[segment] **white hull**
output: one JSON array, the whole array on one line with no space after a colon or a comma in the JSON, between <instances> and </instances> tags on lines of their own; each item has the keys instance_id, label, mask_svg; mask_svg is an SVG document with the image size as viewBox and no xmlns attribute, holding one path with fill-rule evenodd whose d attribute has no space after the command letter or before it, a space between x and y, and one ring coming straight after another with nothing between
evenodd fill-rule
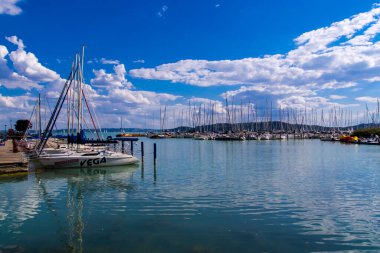
<instances>
[{"instance_id":1,"label":"white hull","mask_svg":"<svg viewBox=\"0 0 380 253\"><path fill-rule=\"evenodd\" d=\"M99 167L120 166L138 163L139 161L137 158L131 155L118 153L107 153L93 154L83 153L69 152L65 154L58 154L42 156L38 157L34 161L37 166L41 168L90 168Z\"/></svg>"}]
</instances>

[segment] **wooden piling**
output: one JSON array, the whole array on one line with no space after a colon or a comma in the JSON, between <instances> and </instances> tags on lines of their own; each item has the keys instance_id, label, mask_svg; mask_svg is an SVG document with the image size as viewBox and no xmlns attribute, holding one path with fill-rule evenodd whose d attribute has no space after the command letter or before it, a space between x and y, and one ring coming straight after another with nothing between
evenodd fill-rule
<instances>
[{"instance_id":1,"label":"wooden piling","mask_svg":"<svg viewBox=\"0 0 380 253\"><path fill-rule=\"evenodd\" d=\"M144 142L141 142L141 160L143 164L144 161Z\"/></svg>"},{"instance_id":2,"label":"wooden piling","mask_svg":"<svg viewBox=\"0 0 380 253\"><path fill-rule=\"evenodd\" d=\"M154 167L156 167L156 163L157 153L157 147L155 142L154 144L154 148L153 152L154 160Z\"/></svg>"},{"instance_id":3,"label":"wooden piling","mask_svg":"<svg viewBox=\"0 0 380 253\"><path fill-rule=\"evenodd\" d=\"M12 151L14 153L18 153L18 151L17 144L15 139L12 139L12 148L13 146Z\"/></svg>"},{"instance_id":4,"label":"wooden piling","mask_svg":"<svg viewBox=\"0 0 380 253\"><path fill-rule=\"evenodd\" d=\"M134 155L134 152L133 141L131 141L131 155Z\"/></svg>"}]
</instances>

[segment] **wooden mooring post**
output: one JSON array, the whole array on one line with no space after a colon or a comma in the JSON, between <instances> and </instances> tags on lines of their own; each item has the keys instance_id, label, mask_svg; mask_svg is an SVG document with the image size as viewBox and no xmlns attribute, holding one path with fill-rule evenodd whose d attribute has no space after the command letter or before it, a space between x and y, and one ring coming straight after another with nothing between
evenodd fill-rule
<instances>
[{"instance_id":1,"label":"wooden mooring post","mask_svg":"<svg viewBox=\"0 0 380 253\"><path fill-rule=\"evenodd\" d=\"M144 160L144 142L141 142L141 161L143 164Z\"/></svg>"},{"instance_id":2,"label":"wooden mooring post","mask_svg":"<svg viewBox=\"0 0 380 253\"><path fill-rule=\"evenodd\" d=\"M155 142L154 144L154 148L153 152L154 160L154 168L156 168L156 164L157 154L157 147Z\"/></svg>"},{"instance_id":3,"label":"wooden mooring post","mask_svg":"<svg viewBox=\"0 0 380 253\"><path fill-rule=\"evenodd\" d=\"M154 181L158 180L157 179L157 175L156 166L157 162L156 164L157 152L157 146L155 142L154 144L154 148L153 152L154 160Z\"/></svg>"}]
</instances>

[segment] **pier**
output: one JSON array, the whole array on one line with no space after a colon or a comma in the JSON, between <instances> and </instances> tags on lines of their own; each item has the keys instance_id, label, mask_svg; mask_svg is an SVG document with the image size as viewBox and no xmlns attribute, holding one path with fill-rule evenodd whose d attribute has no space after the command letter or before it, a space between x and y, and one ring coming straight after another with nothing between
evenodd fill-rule
<instances>
[{"instance_id":1,"label":"pier","mask_svg":"<svg viewBox=\"0 0 380 253\"><path fill-rule=\"evenodd\" d=\"M25 159L23 157L21 152L18 152L14 153L13 150L13 145L11 140L7 140L9 141L6 141L4 146L0 146L0 175L4 174L8 174L24 172L28 172L27 163Z\"/></svg>"}]
</instances>

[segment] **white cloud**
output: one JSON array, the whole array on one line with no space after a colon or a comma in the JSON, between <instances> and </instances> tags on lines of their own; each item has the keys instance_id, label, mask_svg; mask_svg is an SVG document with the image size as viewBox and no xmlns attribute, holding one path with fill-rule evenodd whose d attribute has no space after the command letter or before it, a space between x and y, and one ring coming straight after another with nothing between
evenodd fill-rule
<instances>
[{"instance_id":1,"label":"white cloud","mask_svg":"<svg viewBox=\"0 0 380 253\"><path fill-rule=\"evenodd\" d=\"M9 52L8 51L6 47L2 45L0 45L0 59L2 59L6 56L7 56Z\"/></svg>"},{"instance_id":2,"label":"white cloud","mask_svg":"<svg viewBox=\"0 0 380 253\"><path fill-rule=\"evenodd\" d=\"M3 78L0 78L0 86L3 86L7 88L12 89L19 88L25 90L30 90L34 88L38 89L42 89L44 87L35 82L34 82L30 80L24 76L17 74L19 73L11 72L9 75Z\"/></svg>"},{"instance_id":3,"label":"white cloud","mask_svg":"<svg viewBox=\"0 0 380 253\"><path fill-rule=\"evenodd\" d=\"M26 108L27 109L30 107L29 102L31 100L29 96L13 96L15 97L7 96L3 96L1 93L0 96L0 106L9 108L24 109Z\"/></svg>"},{"instance_id":4,"label":"white cloud","mask_svg":"<svg viewBox=\"0 0 380 253\"><path fill-rule=\"evenodd\" d=\"M100 62L103 64L117 65L121 63L120 62L119 60L113 60L102 58L101 58Z\"/></svg>"},{"instance_id":5,"label":"white cloud","mask_svg":"<svg viewBox=\"0 0 380 253\"><path fill-rule=\"evenodd\" d=\"M103 69L97 70L93 70L94 75L95 73L95 78L91 79L90 81L93 86L99 88L105 88L108 92L107 98L113 101L119 101L124 103L145 104L151 105L154 104L159 104L160 102L171 101L178 99L180 97L169 94L152 92L148 91L144 91L130 90L134 86L125 78L126 72L124 64L120 64L113 67L114 73L108 73Z\"/></svg>"},{"instance_id":6,"label":"white cloud","mask_svg":"<svg viewBox=\"0 0 380 253\"><path fill-rule=\"evenodd\" d=\"M90 104L96 108L98 114L102 115L101 120L102 125L110 127L114 126L114 118L121 113L131 116L131 122L137 122L141 125L141 113L153 117L157 110L161 104L172 103L181 97L175 95L150 91L132 90L133 86L126 78L126 70L124 64L116 64L113 68L113 73L108 73L103 69L92 71L96 76L90 80L92 86L85 84L85 91ZM9 52L6 46L0 45L0 85L8 89L20 88L24 90L31 90L34 88L40 89L45 88L44 91L48 97L53 98L58 97L65 81L57 73L41 64L38 59L33 53L25 51L25 46L21 39L15 36L11 36L6 39L17 46L17 50ZM0 108L2 112L0 116L0 121L6 121L20 117L29 117L34 103L33 93L25 93L25 95L19 96L5 96L0 93ZM64 120L62 117L59 121L64 128ZM108 61L103 58L96 62ZM8 67L8 58L12 63Z\"/></svg>"},{"instance_id":7,"label":"white cloud","mask_svg":"<svg viewBox=\"0 0 380 253\"><path fill-rule=\"evenodd\" d=\"M85 90L88 101L93 107L96 107L97 113L101 115L100 120L101 126L114 127L114 119L121 113L126 116L130 115L130 122L142 125L141 114L154 118L157 113L157 109L163 104L172 103L181 97L175 95L150 91L132 90L133 86L126 78L126 70L124 64L118 64L113 67L113 73L108 73L103 69L93 71L95 77L91 79L92 86L85 84ZM25 51L25 46L21 39L13 36L6 39L18 46L17 50L9 52L6 46L0 45L0 85L8 89L20 88L28 91L34 88L41 90L43 87L46 95L51 98L58 98L65 81L54 71L42 65L33 53ZM6 122L10 119L16 119L20 117L26 118L30 115L35 99L32 92L19 96L12 96L0 94L0 108L2 112L0 116L0 121ZM65 121L62 116L59 120L61 127L65 127ZM8 67L8 58L14 63Z\"/></svg>"},{"instance_id":8,"label":"white cloud","mask_svg":"<svg viewBox=\"0 0 380 253\"><path fill-rule=\"evenodd\" d=\"M19 15L22 11L22 9L16 5L20 0L1 0L0 3L0 14L15 15Z\"/></svg>"},{"instance_id":9,"label":"white cloud","mask_svg":"<svg viewBox=\"0 0 380 253\"><path fill-rule=\"evenodd\" d=\"M348 98L346 96L338 95L330 95L330 97L329 95L330 99L336 100Z\"/></svg>"},{"instance_id":10,"label":"white cloud","mask_svg":"<svg viewBox=\"0 0 380 253\"><path fill-rule=\"evenodd\" d=\"M115 88L117 89L112 89L109 94L110 100L114 101L114 99L117 99L125 103L143 104L150 105L158 105L163 102L168 101L173 101L179 98L180 98L180 96L170 95L172 94L159 93L147 91L135 91L124 88L125 89L121 89Z\"/></svg>"},{"instance_id":11,"label":"white cloud","mask_svg":"<svg viewBox=\"0 0 380 253\"><path fill-rule=\"evenodd\" d=\"M5 37L6 39L7 40L13 44L17 45L18 47L18 49L22 50L26 47L25 46L22 40L20 39L18 39L18 37L14 35L13 36Z\"/></svg>"},{"instance_id":12,"label":"white cloud","mask_svg":"<svg viewBox=\"0 0 380 253\"><path fill-rule=\"evenodd\" d=\"M315 95L315 92L309 90L309 89L302 87L297 87L285 85L273 85L269 86L265 85L257 85L255 86L243 86L238 89L239 90L234 90L228 91L222 94L221 96L225 98L228 97L233 97L244 93L255 92L273 95L288 95L292 94L307 95Z\"/></svg>"},{"instance_id":13,"label":"white cloud","mask_svg":"<svg viewBox=\"0 0 380 253\"><path fill-rule=\"evenodd\" d=\"M0 122L3 122L3 124L7 124L9 127L9 121L13 119L13 122L18 119L28 119L35 103L35 98L30 97L29 95L13 96L7 96L0 93Z\"/></svg>"},{"instance_id":14,"label":"white cloud","mask_svg":"<svg viewBox=\"0 0 380 253\"><path fill-rule=\"evenodd\" d=\"M377 103L379 100L379 98L366 96L362 96L364 97L358 97L354 99L361 102L372 103Z\"/></svg>"},{"instance_id":15,"label":"white cloud","mask_svg":"<svg viewBox=\"0 0 380 253\"><path fill-rule=\"evenodd\" d=\"M375 77L366 79L363 80L370 82L368 83L379 82L380 82L380 76L379 77Z\"/></svg>"},{"instance_id":16,"label":"white cloud","mask_svg":"<svg viewBox=\"0 0 380 253\"><path fill-rule=\"evenodd\" d=\"M318 96L306 97L308 96L292 96L277 100L278 107L285 109L287 108L304 109L320 108L339 107L353 107L358 105L356 104L349 104L343 105L338 103L330 102L327 98Z\"/></svg>"},{"instance_id":17,"label":"white cloud","mask_svg":"<svg viewBox=\"0 0 380 253\"><path fill-rule=\"evenodd\" d=\"M380 42L374 40L380 32L380 5L374 5L373 9L367 12L361 13L319 29L304 33L295 39L296 48L285 54L277 55L269 55L258 58L247 58L236 60L226 60L214 61L191 59L159 65L153 68L143 68L130 70L129 74L136 78L164 80L174 83L183 83L200 87L221 86L241 86L240 88L223 93L222 96L233 96L249 92L270 94L284 99L284 96L301 96L306 97L315 96L324 89L347 89L379 80L380 66Z\"/></svg>"},{"instance_id":18,"label":"white cloud","mask_svg":"<svg viewBox=\"0 0 380 253\"><path fill-rule=\"evenodd\" d=\"M167 5L163 5L160 9L156 14L157 17L162 18L163 18L168 9L168 6Z\"/></svg>"},{"instance_id":19,"label":"white cloud","mask_svg":"<svg viewBox=\"0 0 380 253\"><path fill-rule=\"evenodd\" d=\"M39 62L36 56L32 53L21 50L17 50L10 53L10 57L16 70L21 74L35 81L40 82L51 82L59 79L59 75L56 72L45 67Z\"/></svg>"},{"instance_id":20,"label":"white cloud","mask_svg":"<svg viewBox=\"0 0 380 253\"><path fill-rule=\"evenodd\" d=\"M40 63L38 59L33 53L27 52L24 50L25 46L22 40L17 38L17 36L6 37L7 40L14 44L18 46L17 50L11 52L9 55L14 67L17 71L17 73L28 78L33 81L38 82L51 82L56 80L60 78L56 72L49 69L45 67Z\"/></svg>"},{"instance_id":21,"label":"white cloud","mask_svg":"<svg viewBox=\"0 0 380 253\"><path fill-rule=\"evenodd\" d=\"M359 35L353 38L347 42L347 44L356 45L369 45L373 43L370 40L374 38L380 31L380 22L378 19L378 21L369 27L363 34L364 35Z\"/></svg>"},{"instance_id":22,"label":"white cloud","mask_svg":"<svg viewBox=\"0 0 380 253\"><path fill-rule=\"evenodd\" d=\"M308 54L317 52L326 49L330 43L338 40L343 37L350 38L357 32L364 28L367 25L377 20L380 13L380 9L376 5L373 9L368 12L358 14L351 17L342 21L333 23L330 26L307 32L296 38L295 41L299 47L297 50L292 52L293 54L306 52Z\"/></svg>"},{"instance_id":23,"label":"white cloud","mask_svg":"<svg viewBox=\"0 0 380 253\"><path fill-rule=\"evenodd\" d=\"M9 56L9 52L7 48L5 46L1 45L0 46L0 86L3 86L10 89L19 88L26 90L32 90L30 89L35 88L39 89L43 87L38 84L38 83L33 81L22 75L11 70L8 66L6 57Z\"/></svg>"},{"instance_id":24,"label":"white cloud","mask_svg":"<svg viewBox=\"0 0 380 253\"><path fill-rule=\"evenodd\" d=\"M9 53L6 47L2 45L0 45L0 78L8 77L11 73L11 71L8 67L7 64L7 60L5 58L8 54Z\"/></svg>"},{"instance_id":25,"label":"white cloud","mask_svg":"<svg viewBox=\"0 0 380 253\"><path fill-rule=\"evenodd\" d=\"M332 80L332 81L326 83L321 86L321 89L339 89L355 87L357 84L353 82L337 82L336 80Z\"/></svg>"},{"instance_id":26,"label":"white cloud","mask_svg":"<svg viewBox=\"0 0 380 253\"><path fill-rule=\"evenodd\" d=\"M375 85L380 79L380 42L375 40L380 32L380 8L376 5L372 10L332 24L326 27L305 33L295 39L295 49L283 54L255 57L233 60L212 61L196 59L189 59L160 65L153 68L142 68L129 71L130 75L137 78L163 80L203 87L218 86L222 85L229 89L220 96L224 98L240 96L249 98L253 95L274 96L281 108L305 108L357 106L355 104L343 105L330 100L343 99L343 96L334 95L322 97L326 89L359 89L363 85ZM140 122L142 114L157 117L157 108L164 104L168 107L168 112L175 114L175 108L186 109L187 105L183 98L172 94L135 90L126 77L127 72L124 65L117 60L111 60L103 58L94 58L88 62L107 64L113 64L113 72L109 73L104 69L93 70L94 76L90 81L93 87L88 86L88 96L108 127L112 122L112 117L121 113L131 116L130 122ZM10 88L20 87L25 90L44 87L49 84L47 93L57 96L64 80L54 71L42 65L34 54L26 51L23 41L14 35L6 39L16 45L18 49L11 52L4 46L0 46L0 85ZM223 112L223 102L204 98L191 98L191 104L215 104L219 112ZM0 99L0 105L4 108L14 108L16 98L3 96ZM168 9L167 6L163 6L156 15L163 18ZM369 102L378 98L360 97L356 101ZM144 60L136 60L135 63L144 63Z\"/></svg>"},{"instance_id":27,"label":"white cloud","mask_svg":"<svg viewBox=\"0 0 380 253\"><path fill-rule=\"evenodd\" d=\"M223 114L221 113L226 113L226 111L224 107L222 102L218 100L214 100L205 98L195 97L190 98L187 103L190 103L190 105L194 105L195 104L207 106L213 108L213 110L216 114L217 113ZM185 109L187 109L186 107Z\"/></svg>"},{"instance_id":28,"label":"white cloud","mask_svg":"<svg viewBox=\"0 0 380 253\"><path fill-rule=\"evenodd\" d=\"M90 81L93 86L97 87L108 88L106 89L115 88L120 88L125 87L129 88L133 87L133 86L130 82L126 80L125 76L126 72L124 64L120 64L113 67L114 71L114 73L108 73L103 69L97 70L93 70L94 75L95 73L95 78L91 79Z\"/></svg>"}]
</instances>

